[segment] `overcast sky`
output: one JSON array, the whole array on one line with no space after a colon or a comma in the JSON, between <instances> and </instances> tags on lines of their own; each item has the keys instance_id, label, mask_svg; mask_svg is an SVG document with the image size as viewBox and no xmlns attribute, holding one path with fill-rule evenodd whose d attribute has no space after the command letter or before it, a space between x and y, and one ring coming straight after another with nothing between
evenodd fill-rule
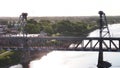
<instances>
[{"instance_id":1,"label":"overcast sky","mask_svg":"<svg viewBox=\"0 0 120 68\"><path fill-rule=\"evenodd\" d=\"M103 10L106 14L107 15L120 15L120 0L0 0L0 16L18 16L23 12L27 12L29 16L89 16L98 15L98 11L101 10Z\"/></svg>"}]
</instances>

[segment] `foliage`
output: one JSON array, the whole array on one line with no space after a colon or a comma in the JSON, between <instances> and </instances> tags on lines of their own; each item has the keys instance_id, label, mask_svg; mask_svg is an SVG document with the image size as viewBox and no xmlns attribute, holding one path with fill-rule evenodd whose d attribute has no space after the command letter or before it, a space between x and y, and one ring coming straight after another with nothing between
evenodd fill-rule
<instances>
[{"instance_id":1,"label":"foliage","mask_svg":"<svg viewBox=\"0 0 120 68\"><path fill-rule=\"evenodd\" d=\"M31 24L32 23L28 24L25 26L25 31L30 34L34 34L39 33L40 29L40 26L39 25Z\"/></svg>"},{"instance_id":2,"label":"foliage","mask_svg":"<svg viewBox=\"0 0 120 68\"><path fill-rule=\"evenodd\" d=\"M51 36L54 35L69 36L86 36L86 33L92 29L93 29L97 26L95 26L96 24L95 23L91 23L77 22L72 22L68 20L63 20L53 23L47 20L42 20L38 22L32 19L31 19L27 21L27 23L25 27L25 31L28 33L32 34L39 33L42 31L46 32L47 34Z\"/></svg>"},{"instance_id":3,"label":"foliage","mask_svg":"<svg viewBox=\"0 0 120 68\"><path fill-rule=\"evenodd\" d=\"M17 26L21 25L20 24L19 22L11 21L10 20L9 23L7 23L9 29L8 30L11 28L16 29L19 31L23 30L28 34L39 34L41 31L46 33L50 36L59 36L57 35L62 36L81 36L86 34L84 33L86 33L95 28L96 28L97 21L95 20L98 18L92 17L74 17L76 18L72 17L65 17L67 18L63 17L58 17L61 19L55 18L57 20L52 20L52 17L51 19L47 18L49 19L40 19L39 21L34 19L31 19L27 20L27 22L26 26L22 28ZM1 22L5 22L3 21L5 20L1 20ZM9 21L5 21L6 22L7 22Z\"/></svg>"},{"instance_id":4,"label":"foliage","mask_svg":"<svg viewBox=\"0 0 120 68\"><path fill-rule=\"evenodd\" d=\"M30 34L35 34L40 32L40 28L39 24L36 23L38 22L32 19L28 20L26 25L24 29L26 30L24 31Z\"/></svg>"},{"instance_id":5,"label":"foliage","mask_svg":"<svg viewBox=\"0 0 120 68\"><path fill-rule=\"evenodd\" d=\"M49 33L47 34L49 35L53 34L54 31L53 30L52 24L53 25L49 20L41 20L40 23L39 21L41 28L42 26L41 31L47 32L45 33Z\"/></svg>"},{"instance_id":6,"label":"foliage","mask_svg":"<svg viewBox=\"0 0 120 68\"><path fill-rule=\"evenodd\" d=\"M53 26L53 30L54 28L55 30L54 29L55 33L59 33L64 36L84 36L86 32L87 32L92 29L96 27L93 25L88 24L90 23L76 22L71 22L67 20L62 20L64 21L61 21L57 23Z\"/></svg>"},{"instance_id":7,"label":"foliage","mask_svg":"<svg viewBox=\"0 0 120 68\"><path fill-rule=\"evenodd\" d=\"M4 66L16 64L16 63L20 62L20 52L16 51L6 51L0 54L0 67L4 67Z\"/></svg>"},{"instance_id":8,"label":"foliage","mask_svg":"<svg viewBox=\"0 0 120 68\"><path fill-rule=\"evenodd\" d=\"M31 34L40 33L42 31L47 33L50 36L54 36L58 35L63 36L79 36L87 34L85 35L87 35L89 31L90 31L96 28L97 26L95 25L98 25L99 16L84 16L78 17L79 16L75 17L29 17L26 25L24 29L24 31L27 31L25 32ZM0 24L7 24L8 26L8 28L13 28L15 25L14 24L20 25L18 19L19 18L12 18L4 19L6 18L1 18L0 20ZM120 16L107 16L107 20L109 24L112 23L110 24L115 23L119 23L120 21ZM18 31L19 31L21 30L22 29L16 26Z\"/></svg>"},{"instance_id":9,"label":"foliage","mask_svg":"<svg viewBox=\"0 0 120 68\"><path fill-rule=\"evenodd\" d=\"M0 50L0 54L4 52L5 52L4 48L3 50Z\"/></svg>"}]
</instances>

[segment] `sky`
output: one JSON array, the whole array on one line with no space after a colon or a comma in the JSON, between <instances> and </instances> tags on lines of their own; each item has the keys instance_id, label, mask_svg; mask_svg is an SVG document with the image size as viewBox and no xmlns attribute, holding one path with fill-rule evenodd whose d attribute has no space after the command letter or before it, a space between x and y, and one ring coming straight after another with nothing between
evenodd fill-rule
<instances>
[{"instance_id":1,"label":"sky","mask_svg":"<svg viewBox=\"0 0 120 68\"><path fill-rule=\"evenodd\" d=\"M107 14L105 15L111 15L113 16L120 15L120 0L0 0L0 16L4 16L7 17L5 16L15 17L19 16L21 13L26 12L28 13L28 16L96 16L98 15L98 11L102 10L103 11Z\"/></svg>"}]
</instances>

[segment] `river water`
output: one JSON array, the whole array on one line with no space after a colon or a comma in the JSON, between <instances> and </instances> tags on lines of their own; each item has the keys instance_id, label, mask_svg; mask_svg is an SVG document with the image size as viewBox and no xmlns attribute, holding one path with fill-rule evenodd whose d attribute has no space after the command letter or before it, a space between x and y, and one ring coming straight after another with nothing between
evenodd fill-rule
<instances>
[{"instance_id":1,"label":"river water","mask_svg":"<svg viewBox=\"0 0 120 68\"><path fill-rule=\"evenodd\" d=\"M80 51L53 51L44 56L39 60L35 60L30 62L30 68L98 68L96 67L98 60L98 52L88 51L90 52ZM118 52L104 52L104 60L109 62L113 65L109 68L120 68L120 53ZM109 25L109 28L112 36L115 37L120 37L120 24L112 24L114 25ZM99 30L94 30L96 31L91 32L89 36L90 37L99 37ZM19 63L18 65L12 66L9 68L22 68L22 67Z\"/></svg>"}]
</instances>

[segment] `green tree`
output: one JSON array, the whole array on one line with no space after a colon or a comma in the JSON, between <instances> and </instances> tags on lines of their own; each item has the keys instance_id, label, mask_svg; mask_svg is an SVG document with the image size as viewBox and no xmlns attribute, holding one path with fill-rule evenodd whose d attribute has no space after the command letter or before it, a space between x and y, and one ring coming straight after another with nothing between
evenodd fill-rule
<instances>
[{"instance_id":1,"label":"green tree","mask_svg":"<svg viewBox=\"0 0 120 68\"><path fill-rule=\"evenodd\" d=\"M52 23L48 20L42 20L39 22L41 27L41 31L43 31L47 33L48 35L52 35L54 31L53 30L53 26L52 28L53 23Z\"/></svg>"},{"instance_id":2,"label":"green tree","mask_svg":"<svg viewBox=\"0 0 120 68\"><path fill-rule=\"evenodd\" d=\"M37 23L38 22L33 19L29 19L31 20L28 20L26 25L25 28L24 28L26 33L33 34L40 33L40 25Z\"/></svg>"},{"instance_id":3,"label":"green tree","mask_svg":"<svg viewBox=\"0 0 120 68\"><path fill-rule=\"evenodd\" d=\"M64 21L61 21L57 23L53 26L55 30L56 33L60 33L62 35L69 35L73 32L74 28L73 29L74 23L71 22L67 20L62 20Z\"/></svg>"},{"instance_id":4,"label":"green tree","mask_svg":"<svg viewBox=\"0 0 120 68\"><path fill-rule=\"evenodd\" d=\"M31 24L26 24L25 29L26 32L30 34L33 34L40 33L40 26L39 25Z\"/></svg>"},{"instance_id":5,"label":"green tree","mask_svg":"<svg viewBox=\"0 0 120 68\"><path fill-rule=\"evenodd\" d=\"M86 36L88 33L89 32L95 28L96 26L95 27L96 24L95 23L91 23L77 22L72 22L68 20L62 20L61 22L61 20L55 23L50 22L52 21L46 20L42 20L38 22L33 19L31 19L26 22L28 22L25 27L25 31L28 33L32 34L36 33L40 33L40 31L42 31L46 32L49 36L57 34L63 36Z\"/></svg>"}]
</instances>

